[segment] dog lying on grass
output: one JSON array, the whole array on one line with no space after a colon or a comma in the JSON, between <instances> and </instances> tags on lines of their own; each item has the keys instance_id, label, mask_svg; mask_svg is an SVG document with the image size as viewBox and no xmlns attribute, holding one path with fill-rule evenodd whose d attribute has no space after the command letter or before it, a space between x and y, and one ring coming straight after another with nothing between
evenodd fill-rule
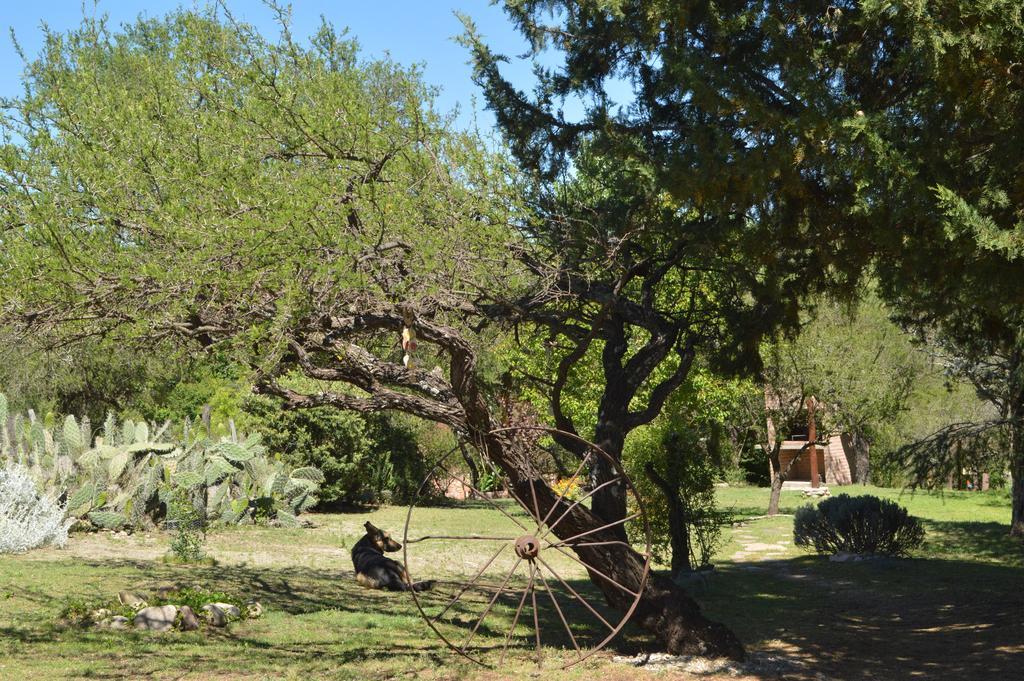
<instances>
[{"instance_id":1,"label":"dog lying on grass","mask_svg":"<svg viewBox=\"0 0 1024 681\"><path fill-rule=\"evenodd\" d=\"M401 549L402 545L390 537L391 536L368 521L364 525L367 534L360 539L352 549L352 557L358 583L368 588L386 589L392 591L404 591L413 590L419 592L433 588L434 580L411 583L405 568L401 563L384 556L384 552L394 552Z\"/></svg>"}]
</instances>

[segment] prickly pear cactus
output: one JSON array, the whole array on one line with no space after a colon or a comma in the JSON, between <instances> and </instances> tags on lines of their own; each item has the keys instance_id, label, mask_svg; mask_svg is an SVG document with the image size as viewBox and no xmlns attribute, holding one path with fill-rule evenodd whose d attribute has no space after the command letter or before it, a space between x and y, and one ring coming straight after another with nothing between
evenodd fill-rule
<instances>
[{"instance_id":1,"label":"prickly pear cactus","mask_svg":"<svg viewBox=\"0 0 1024 681\"><path fill-rule=\"evenodd\" d=\"M85 519L97 526L109 529L146 526L159 522L169 500L179 491L184 492L204 519L223 523L270 522L289 527L299 524L298 516L315 505L324 477L317 468L305 467L290 470L281 462L269 457L258 436L242 437L236 434L217 441L185 425L181 442L169 438L169 422L157 427L145 422L121 421L108 414L99 437L94 437L88 418L79 420L70 415L58 420L51 415L42 420L33 413L10 415L8 400L0 393L0 463L11 460L27 467L40 489L65 498L67 517Z\"/></svg>"}]
</instances>

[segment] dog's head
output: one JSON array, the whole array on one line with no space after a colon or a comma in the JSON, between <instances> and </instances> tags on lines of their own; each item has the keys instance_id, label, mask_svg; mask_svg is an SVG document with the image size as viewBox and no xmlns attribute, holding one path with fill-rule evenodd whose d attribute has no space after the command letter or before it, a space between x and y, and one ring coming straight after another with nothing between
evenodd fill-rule
<instances>
[{"instance_id":1,"label":"dog's head","mask_svg":"<svg viewBox=\"0 0 1024 681\"><path fill-rule=\"evenodd\" d=\"M394 552L399 550L403 547L400 543L391 538L390 534L373 525L371 522L367 521L364 526L370 539L381 552Z\"/></svg>"}]
</instances>

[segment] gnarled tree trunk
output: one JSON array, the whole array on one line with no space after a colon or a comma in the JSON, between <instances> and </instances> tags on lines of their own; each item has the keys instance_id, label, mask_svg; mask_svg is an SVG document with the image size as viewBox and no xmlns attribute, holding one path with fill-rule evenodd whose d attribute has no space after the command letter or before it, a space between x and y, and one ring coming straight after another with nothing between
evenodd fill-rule
<instances>
[{"instance_id":1,"label":"gnarled tree trunk","mask_svg":"<svg viewBox=\"0 0 1024 681\"><path fill-rule=\"evenodd\" d=\"M678 491L671 483L659 474L649 461L645 466L645 472L650 481L657 486L665 497L668 505L668 515L672 554L671 563L672 574L677 575L681 572L689 572L692 568L690 557L691 550L689 530L684 507Z\"/></svg>"},{"instance_id":2,"label":"gnarled tree trunk","mask_svg":"<svg viewBox=\"0 0 1024 681\"><path fill-rule=\"evenodd\" d=\"M652 573L648 578L631 621L655 635L668 653L744 659L744 648L733 632L723 625L707 619L696 602L668 577ZM574 508L555 526L553 533L563 541L587 532L586 546L576 546L571 549L583 562L601 572L588 570L591 580L600 590L612 607L624 611L632 605L635 596L624 591L621 587L637 592L643 580L643 557L627 545L620 543L619 534L611 529L592 532L608 522L580 504ZM498 438L487 437L487 454L509 477L512 490L517 497L531 503L535 494L539 512L543 518L560 499L539 475L530 473L531 467L523 460L510 455ZM569 508L570 503L562 501L552 517L558 517Z\"/></svg>"},{"instance_id":3,"label":"gnarled tree trunk","mask_svg":"<svg viewBox=\"0 0 1024 681\"><path fill-rule=\"evenodd\" d=\"M294 367L318 381L338 381L359 387L367 396L324 391L307 395L279 384L274 376L263 376L256 389L283 398L287 407L298 408L327 405L359 411L396 409L451 426L507 476L512 491L523 501L536 496L542 518L559 499L508 432L501 433L482 392L474 350L457 330L421 317L415 322L419 339L443 349L449 358L448 376L400 365L375 356L353 341L372 332L400 333L406 318L401 311L393 310L342 317L325 317L309 325L310 332L290 341L290 354L283 360L279 373ZM642 584L644 559L625 542L626 488L621 484L610 484L606 494L594 494L593 510L577 505L558 524L553 532L562 541L588 531L586 545L567 548L593 568L589 576L613 608L625 611L636 596L622 591L622 587L637 594ZM745 651L731 630L704 617L698 605L668 578L651 575L643 589L633 621L656 636L668 652L742 658ZM602 402L598 444L609 447L611 456L620 457L627 429L621 425L629 417L635 425L645 422L660 410L660 403L643 414L615 413L619 405L627 404L632 394L627 392ZM598 481L615 480L613 465L594 466ZM678 383L678 374L655 389L661 401ZM563 509L553 511L560 515L570 507L566 501ZM621 585L610 583L598 571Z\"/></svg>"},{"instance_id":4,"label":"gnarled tree trunk","mask_svg":"<svg viewBox=\"0 0 1024 681\"><path fill-rule=\"evenodd\" d=\"M841 437L844 449L853 453L851 477L853 482L865 485L871 485L870 456L870 447L868 441L863 435L856 432L842 434Z\"/></svg>"}]
</instances>

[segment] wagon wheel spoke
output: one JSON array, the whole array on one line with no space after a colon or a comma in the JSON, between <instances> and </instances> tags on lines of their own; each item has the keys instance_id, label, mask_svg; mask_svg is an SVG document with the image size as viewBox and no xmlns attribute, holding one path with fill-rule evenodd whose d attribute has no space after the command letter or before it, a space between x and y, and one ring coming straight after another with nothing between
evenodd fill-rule
<instances>
[{"instance_id":1,"label":"wagon wheel spoke","mask_svg":"<svg viewBox=\"0 0 1024 681\"><path fill-rule=\"evenodd\" d=\"M553 606L570 638L579 658L581 652L580 647L572 630L568 623L558 602L552 590L544 577L543 572L540 568L537 568L537 573L540 578L551 601Z\"/></svg>"},{"instance_id":2,"label":"wagon wheel spoke","mask_svg":"<svg viewBox=\"0 0 1024 681\"><path fill-rule=\"evenodd\" d=\"M570 544L574 539L591 535L623 524L639 517L641 513L637 512L618 520L601 526L555 542L549 542L547 547L557 547Z\"/></svg>"},{"instance_id":3,"label":"wagon wheel spoke","mask_svg":"<svg viewBox=\"0 0 1024 681\"><path fill-rule=\"evenodd\" d=\"M559 545L563 545L571 547L599 546L616 545L632 548L632 545L628 542L617 540L610 541L580 542L564 543L566 542L558 542Z\"/></svg>"},{"instance_id":4,"label":"wagon wheel spoke","mask_svg":"<svg viewBox=\"0 0 1024 681\"><path fill-rule=\"evenodd\" d=\"M526 599L530 592L534 584L535 579L531 570L531 576L528 585L524 590L520 599L510 628L505 638L501 655L499 661L499 666L503 666L509 644L513 635L525 604Z\"/></svg>"},{"instance_id":5,"label":"wagon wheel spoke","mask_svg":"<svg viewBox=\"0 0 1024 681\"><path fill-rule=\"evenodd\" d=\"M534 476L531 474L529 482L533 505L533 507L535 514L533 518L538 523L537 528L537 532L539 532L541 527L540 520L540 514L535 485Z\"/></svg>"},{"instance_id":6,"label":"wagon wheel spoke","mask_svg":"<svg viewBox=\"0 0 1024 681\"><path fill-rule=\"evenodd\" d=\"M438 621L461 597L464 594L477 582L486 570L510 544L503 544L480 569L470 582L466 584L446 606L441 612L432 618L434 621Z\"/></svg>"},{"instance_id":7,"label":"wagon wheel spoke","mask_svg":"<svg viewBox=\"0 0 1024 681\"><path fill-rule=\"evenodd\" d=\"M635 597L639 597L639 593L627 588L615 580L596 568L580 560L580 559L568 552L563 550L560 546L550 546L559 552L575 561L589 571L598 575L608 582L614 585L623 591Z\"/></svg>"},{"instance_id":8,"label":"wagon wheel spoke","mask_svg":"<svg viewBox=\"0 0 1024 681\"><path fill-rule=\"evenodd\" d=\"M509 484L507 480L502 481L505 492L518 503L522 509L532 516L529 509L529 505L519 496L515 492Z\"/></svg>"},{"instance_id":9,"label":"wagon wheel spoke","mask_svg":"<svg viewBox=\"0 0 1024 681\"><path fill-rule=\"evenodd\" d=\"M541 638L541 630L540 626L536 595L536 582L534 582L530 589L534 621L536 644L537 664L540 665L542 657ZM537 570L535 565L531 560L530 564L531 568L531 578Z\"/></svg>"},{"instance_id":10,"label":"wagon wheel spoke","mask_svg":"<svg viewBox=\"0 0 1024 681\"><path fill-rule=\"evenodd\" d=\"M572 504L552 523L543 531L542 537L553 531L556 526L575 508L582 504L585 500L591 497L600 490L623 479L619 476L603 483L591 490L585 495Z\"/></svg>"},{"instance_id":11,"label":"wagon wheel spoke","mask_svg":"<svg viewBox=\"0 0 1024 681\"><path fill-rule=\"evenodd\" d=\"M492 500L470 483L451 472L445 468L441 468L445 473L453 479L458 481L471 490L478 496L511 520L523 530L529 532L528 528Z\"/></svg>"},{"instance_id":12,"label":"wagon wheel spoke","mask_svg":"<svg viewBox=\"0 0 1024 681\"><path fill-rule=\"evenodd\" d=\"M514 541L516 537L501 537L473 535L469 536L457 535L425 535L420 537L412 539L406 539L405 543L410 544L428 540L436 540L440 539L455 540L469 540L492 541Z\"/></svg>"},{"instance_id":13,"label":"wagon wheel spoke","mask_svg":"<svg viewBox=\"0 0 1024 681\"><path fill-rule=\"evenodd\" d=\"M558 498L541 521L538 527L543 527L553 514L556 509L564 502L566 494L576 480L591 457L593 450L589 450L576 470L570 478L563 491L560 493Z\"/></svg>"},{"instance_id":14,"label":"wagon wheel spoke","mask_svg":"<svg viewBox=\"0 0 1024 681\"><path fill-rule=\"evenodd\" d=\"M517 560L497 591L491 599L486 608L477 621L465 643L461 646L460 651L464 654L469 645L472 641L484 620L489 614L511 578L523 560L521 558Z\"/></svg>"},{"instance_id":15,"label":"wagon wheel spoke","mask_svg":"<svg viewBox=\"0 0 1024 681\"><path fill-rule=\"evenodd\" d=\"M616 628L603 616L595 609L545 561L541 558L537 558L547 569L573 596L577 600L586 608L612 632L616 631Z\"/></svg>"}]
</instances>

